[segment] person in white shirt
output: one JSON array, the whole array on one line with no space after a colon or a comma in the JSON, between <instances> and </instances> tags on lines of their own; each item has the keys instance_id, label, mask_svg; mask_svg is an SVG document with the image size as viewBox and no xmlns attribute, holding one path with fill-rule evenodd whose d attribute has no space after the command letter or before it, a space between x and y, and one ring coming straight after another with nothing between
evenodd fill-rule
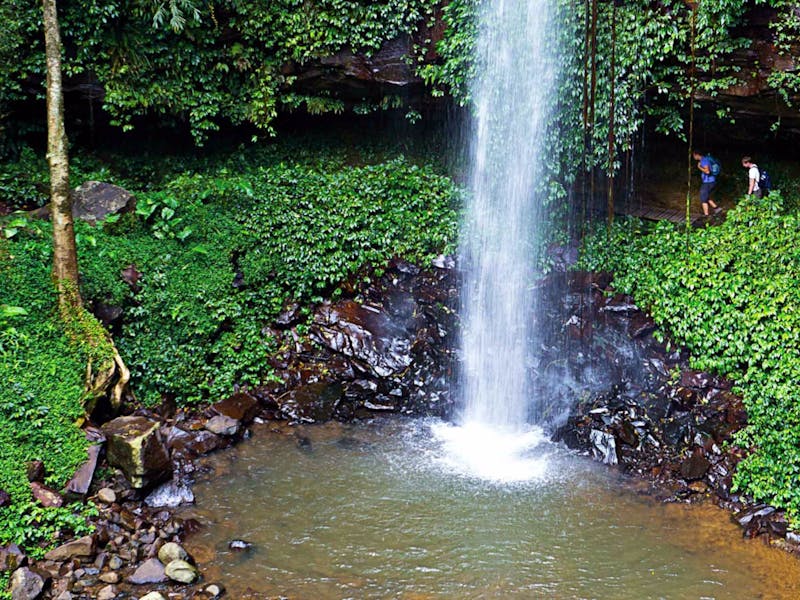
<instances>
[{"instance_id":1,"label":"person in white shirt","mask_svg":"<svg viewBox=\"0 0 800 600\"><path fill-rule=\"evenodd\" d=\"M762 196L762 191L759 186L760 174L758 166L752 162L752 158L749 156L742 157L742 166L748 170L748 177L749 181L747 195L753 195L760 199Z\"/></svg>"}]
</instances>

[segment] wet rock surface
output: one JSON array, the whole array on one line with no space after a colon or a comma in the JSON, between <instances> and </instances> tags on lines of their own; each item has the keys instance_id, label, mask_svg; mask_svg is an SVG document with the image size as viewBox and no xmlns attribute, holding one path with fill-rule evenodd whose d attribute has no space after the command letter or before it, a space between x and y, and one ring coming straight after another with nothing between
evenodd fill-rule
<instances>
[{"instance_id":1,"label":"wet rock surface","mask_svg":"<svg viewBox=\"0 0 800 600\"><path fill-rule=\"evenodd\" d=\"M690 368L687 354L656 338L656 324L629 299L614 293L610 278L601 274L565 273L552 276L562 279L556 287L569 290L566 295L552 298L546 303L544 365L560 361L555 377L566 383L552 385L553 377L542 383L562 397L554 399L557 407L567 406L566 417L554 430L553 439L627 474L650 482L649 492L662 500L687 502L710 500L734 512L746 535L768 534L768 540L784 542L788 523L783 512L759 505L731 491L733 471L744 453L733 444L733 434L746 425L746 412L740 398L731 392L732 382ZM580 401L568 401L569 394Z\"/></svg>"},{"instance_id":2,"label":"wet rock surface","mask_svg":"<svg viewBox=\"0 0 800 600\"><path fill-rule=\"evenodd\" d=\"M273 360L273 366L282 380L281 384L255 390L254 394L274 409L267 416L306 422L321 422L331 419L348 420L385 412L444 416L452 409L450 382L454 371L455 305L457 300L456 279L453 260L441 257L427 270L400 260L393 260L381 276L356 278L361 283L345 286L345 297L335 302L325 302L314 309L307 339L299 335L296 327L286 329L277 323L271 333L288 349Z\"/></svg>"}]
</instances>

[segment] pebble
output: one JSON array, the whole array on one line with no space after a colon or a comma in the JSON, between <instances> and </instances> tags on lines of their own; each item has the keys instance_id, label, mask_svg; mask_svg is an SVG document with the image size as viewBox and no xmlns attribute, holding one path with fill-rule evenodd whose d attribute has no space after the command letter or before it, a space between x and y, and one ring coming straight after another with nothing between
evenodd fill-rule
<instances>
[{"instance_id":1,"label":"pebble","mask_svg":"<svg viewBox=\"0 0 800 600\"><path fill-rule=\"evenodd\" d=\"M117 501L116 493L111 488L105 487L98 491L97 495L97 499L105 504L112 504Z\"/></svg>"},{"instance_id":2,"label":"pebble","mask_svg":"<svg viewBox=\"0 0 800 600\"><path fill-rule=\"evenodd\" d=\"M116 597L117 593L117 589L113 585L109 585L102 588L98 593L95 600L112 600Z\"/></svg>"}]
</instances>

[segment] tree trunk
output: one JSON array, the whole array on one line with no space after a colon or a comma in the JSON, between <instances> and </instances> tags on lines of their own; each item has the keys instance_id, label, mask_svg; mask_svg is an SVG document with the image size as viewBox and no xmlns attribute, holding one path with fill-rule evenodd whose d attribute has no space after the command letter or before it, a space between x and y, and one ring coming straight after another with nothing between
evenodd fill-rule
<instances>
[{"instance_id":1,"label":"tree trunk","mask_svg":"<svg viewBox=\"0 0 800 600\"><path fill-rule=\"evenodd\" d=\"M64 109L61 72L61 41L55 0L43 0L43 20L44 24L47 72L47 98L48 156L51 184L51 211L53 227L53 276L59 295L59 305L62 310L73 308L82 304L78 286L78 268L69 180L69 168L66 133L64 123Z\"/></svg>"},{"instance_id":2,"label":"tree trunk","mask_svg":"<svg viewBox=\"0 0 800 600\"><path fill-rule=\"evenodd\" d=\"M42 0L47 70L47 101L48 159L51 182L51 215L53 227L53 277L58 293L60 313L67 327L75 335L87 335L87 331L81 327L83 310L79 288L77 254L69 179L69 166L61 74L61 42L57 13L56 0ZM129 372L107 332L103 332L110 345L111 356L105 357L101 365L96 365L89 359L86 377L87 413L91 414L98 397L107 396L114 412L118 412L130 378Z\"/></svg>"}]
</instances>

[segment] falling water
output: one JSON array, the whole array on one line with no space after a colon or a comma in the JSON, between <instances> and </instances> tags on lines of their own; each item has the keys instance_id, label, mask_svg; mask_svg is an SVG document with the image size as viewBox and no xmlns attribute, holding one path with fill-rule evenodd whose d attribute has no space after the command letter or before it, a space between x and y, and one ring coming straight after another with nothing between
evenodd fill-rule
<instances>
[{"instance_id":1,"label":"falling water","mask_svg":"<svg viewBox=\"0 0 800 600\"><path fill-rule=\"evenodd\" d=\"M467 208L460 251L464 275L462 297L463 339L462 424L478 423L504 429L520 430L526 428L534 408L531 402L529 371L535 358L530 352L537 347L531 315L535 314L536 302L533 285L537 253L546 232L546 219L541 206L549 154L546 145L546 129L554 97L556 50L548 45L554 26L552 12L554 0L492 0L483 3L477 58L478 74L472 90L475 112L472 137L471 198Z\"/></svg>"}]
</instances>

